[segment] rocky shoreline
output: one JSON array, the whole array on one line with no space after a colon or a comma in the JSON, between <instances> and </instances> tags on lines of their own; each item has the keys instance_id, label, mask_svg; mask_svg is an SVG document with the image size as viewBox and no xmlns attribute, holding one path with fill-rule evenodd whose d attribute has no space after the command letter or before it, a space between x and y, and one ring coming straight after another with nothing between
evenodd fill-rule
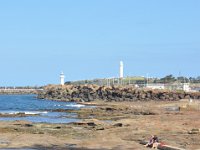
<instances>
[{"instance_id":1,"label":"rocky shoreline","mask_svg":"<svg viewBox=\"0 0 200 150\"><path fill-rule=\"evenodd\" d=\"M49 85L45 87L44 86L44 90L39 92L38 94L38 98L43 99L61 100L64 101L89 102L97 100L101 100L110 102L113 101L121 102L124 101L147 101L151 100L160 101L175 101L183 99L200 99L200 92L191 93L182 91L157 90L147 89L139 89L135 88L132 86L114 86L110 87L106 86L88 85L66 85L62 86L58 85Z\"/></svg>"},{"instance_id":2,"label":"rocky shoreline","mask_svg":"<svg viewBox=\"0 0 200 150\"><path fill-rule=\"evenodd\" d=\"M172 91L141 89L136 89L132 87L102 87L94 85L75 86L69 85L61 86L49 85L44 88L44 90L38 93L38 98L49 99L63 101L76 101L82 104L94 106L96 107L81 108L76 110L57 109L56 112L71 113L75 113L80 120L75 122L59 124L41 123L36 123L25 121L0 121L0 131L1 135L0 140L0 148L28 149L51 150L114 150L128 150L132 149L139 150L148 150L139 142L143 141L147 141L152 134L158 135L160 141L165 144L184 149L184 150L189 149L198 150L200 147L200 127L199 115L200 107L200 101L198 100L189 101L189 99L200 99L200 93L186 93L182 91ZM15 117L23 116L26 114L17 114L20 116L12 116ZM5 117L4 115L0 117Z\"/></svg>"},{"instance_id":3,"label":"rocky shoreline","mask_svg":"<svg viewBox=\"0 0 200 150\"><path fill-rule=\"evenodd\" d=\"M0 148L13 148L21 149L25 148L30 149L30 148L42 150L44 149L49 150L76 150L80 149L91 150L128 150L132 149L139 150L144 150L148 149L141 145L140 141L148 140L151 134L156 134L163 143L184 149L192 149L197 150L200 146L199 139L200 141L200 129L198 128L200 124L199 119L199 111L194 109L192 105L186 101L157 101L117 102L111 102L97 101L89 103L98 106L94 108L83 108L79 110L59 110L68 113L77 113L77 117L82 120L66 124L33 123L26 121L16 121L8 122L4 121L0 122L0 130L1 134L0 141ZM166 107L173 107L178 105L181 109L178 111L165 110ZM199 106L199 102L193 104Z\"/></svg>"}]
</instances>

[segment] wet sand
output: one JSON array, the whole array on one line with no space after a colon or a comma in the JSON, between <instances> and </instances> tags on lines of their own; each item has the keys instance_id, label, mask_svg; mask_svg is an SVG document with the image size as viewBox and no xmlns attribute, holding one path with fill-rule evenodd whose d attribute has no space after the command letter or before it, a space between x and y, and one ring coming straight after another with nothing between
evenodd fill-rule
<instances>
[{"instance_id":1,"label":"wet sand","mask_svg":"<svg viewBox=\"0 0 200 150\"><path fill-rule=\"evenodd\" d=\"M35 149L66 149L75 150L82 149L111 150L131 150L135 149L138 150L149 149L138 143L143 140L148 140L151 134L156 134L160 139L162 143L185 149L192 150L200 149L200 115L199 102L195 102L191 104L187 101L171 102L157 102L153 101L147 102L109 102L105 103L98 101L89 104L93 105L97 105L97 107L78 110L67 110L68 111L77 113L79 118L83 119L83 121L69 124L55 124L35 123L24 121L14 121L10 122L4 121L0 121L0 148ZM165 109L168 108L176 108L180 106L180 111ZM67 111L65 110L59 110L62 111Z\"/></svg>"}]
</instances>

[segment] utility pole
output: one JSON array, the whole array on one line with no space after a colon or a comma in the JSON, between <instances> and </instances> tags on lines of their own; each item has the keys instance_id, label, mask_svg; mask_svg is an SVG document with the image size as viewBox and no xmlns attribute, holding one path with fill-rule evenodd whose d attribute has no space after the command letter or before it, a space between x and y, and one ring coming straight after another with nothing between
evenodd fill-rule
<instances>
[{"instance_id":1,"label":"utility pole","mask_svg":"<svg viewBox=\"0 0 200 150\"><path fill-rule=\"evenodd\" d=\"M147 78L146 87L148 87L148 72L147 74Z\"/></svg>"}]
</instances>

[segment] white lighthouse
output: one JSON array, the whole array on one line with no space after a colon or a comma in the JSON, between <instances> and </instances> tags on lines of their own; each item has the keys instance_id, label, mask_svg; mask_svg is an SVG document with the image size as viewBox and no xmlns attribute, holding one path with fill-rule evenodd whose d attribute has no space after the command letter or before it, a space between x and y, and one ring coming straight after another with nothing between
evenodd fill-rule
<instances>
[{"instance_id":1,"label":"white lighthouse","mask_svg":"<svg viewBox=\"0 0 200 150\"><path fill-rule=\"evenodd\" d=\"M120 71L119 69L120 73L119 71L120 75L120 76L118 77L123 78L124 74L123 76L123 61L120 61Z\"/></svg>"},{"instance_id":2,"label":"white lighthouse","mask_svg":"<svg viewBox=\"0 0 200 150\"><path fill-rule=\"evenodd\" d=\"M60 77L60 84L63 85L64 85L64 79L65 77L63 72L61 72Z\"/></svg>"}]
</instances>

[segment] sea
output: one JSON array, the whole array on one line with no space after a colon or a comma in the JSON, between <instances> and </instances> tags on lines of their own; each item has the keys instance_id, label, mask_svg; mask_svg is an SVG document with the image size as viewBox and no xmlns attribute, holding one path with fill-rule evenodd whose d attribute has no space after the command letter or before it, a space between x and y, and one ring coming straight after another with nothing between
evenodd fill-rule
<instances>
[{"instance_id":1,"label":"sea","mask_svg":"<svg viewBox=\"0 0 200 150\"><path fill-rule=\"evenodd\" d=\"M23 120L32 122L37 123L67 123L79 121L81 120L77 118L77 114L75 113L59 112L58 110L56 113L56 110L61 109L67 110L68 109L78 109L86 107L90 107L91 106L87 106L73 102L66 102L47 100L42 99L38 99L37 100L36 95L0 95L0 114L10 114L12 115L22 113L26 114L28 116L22 117L0 117L0 121L8 121Z\"/></svg>"}]
</instances>

